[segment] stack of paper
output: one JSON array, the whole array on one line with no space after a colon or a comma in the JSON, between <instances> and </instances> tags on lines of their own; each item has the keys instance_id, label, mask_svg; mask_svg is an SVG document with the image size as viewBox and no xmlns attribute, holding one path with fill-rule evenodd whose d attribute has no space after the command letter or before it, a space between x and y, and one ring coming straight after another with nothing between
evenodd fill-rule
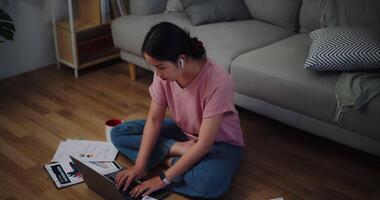
<instances>
[{"instance_id":1,"label":"stack of paper","mask_svg":"<svg viewBox=\"0 0 380 200\"><path fill-rule=\"evenodd\" d=\"M71 155L79 160L84 162L90 167L101 174L105 174L110 173L116 171L120 169L120 167L114 160L118 152L118 151L111 143L98 141L84 140L77 140L67 139L59 144L59 146L50 164L45 164L44 167L54 182L57 188L67 187L68 186L83 182L83 179L73 163L69 156Z\"/></svg>"},{"instance_id":2,"label":"stack of paper","mask_svg":"<svg viewBox=\"0 0 380 200\"><path fill-rule=\"evenodd\" d=\"M113 161L117 155L118 151L113 145L112 143L104 142L100 141L82 140L76 140L68 139L65 141L61 142L51 162L64 162L71 161L69 155L73 156L79 160L84 162L89 161Z\"/></svg>"}]
</instances>

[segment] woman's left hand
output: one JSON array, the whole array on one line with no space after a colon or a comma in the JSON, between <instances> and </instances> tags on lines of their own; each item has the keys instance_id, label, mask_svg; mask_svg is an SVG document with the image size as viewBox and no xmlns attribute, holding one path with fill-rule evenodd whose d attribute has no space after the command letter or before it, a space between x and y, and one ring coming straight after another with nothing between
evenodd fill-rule
<instances>
[{"instance_id":1,"label":"woman's left hand","mask_svg":"<svg viewBox=\"0 0 380 200\"><path fill-rule=\"evenodd\" d=\"M134 198L138 197L142 195L143 197L148 195L155 191L159 190L165 187L166 186L164 182L161 180L159 176L157 176L143 182L135 187L130 193L130 195Z\"/></svg>"}]
</instances>

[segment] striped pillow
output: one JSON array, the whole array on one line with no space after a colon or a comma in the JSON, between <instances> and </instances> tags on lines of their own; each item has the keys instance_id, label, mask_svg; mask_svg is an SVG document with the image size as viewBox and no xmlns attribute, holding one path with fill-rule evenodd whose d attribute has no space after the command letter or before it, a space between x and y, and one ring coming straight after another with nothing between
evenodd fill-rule
<instances>
[{"instance_id":1,"label":"striped pillow","mask_svg":"<svg viewBox=\"0 0 380 200\"><path fill-rule=\"evenodd\" d=\"M325 28L316 30L309 34L312 41L308 57L305 63L305 68L308 69L318 71L339 71L362 70L380 69L380 29L373 28L353 27L333 27L329 28Z\"/></svg>"}]
</instances>

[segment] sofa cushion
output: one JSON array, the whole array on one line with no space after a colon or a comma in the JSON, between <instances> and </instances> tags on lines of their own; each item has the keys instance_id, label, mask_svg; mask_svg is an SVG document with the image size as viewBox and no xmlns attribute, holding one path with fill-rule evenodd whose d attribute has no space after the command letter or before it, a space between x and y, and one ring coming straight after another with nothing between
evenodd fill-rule
<instances>
[{"instance_id":1,"label":"sofa cushion","mask_svg":"<svg viewBox=\"0 0 380 200\"><path fill-rule=\"evenodd\" d=\"M252 17L256 19L268 22L285 28L291 31L297 31L299 26L298 20L298 16L299 10L301 4L301 0L245 0L247 6L249 10Z\"/></svg>"},{"instance_id":2,"label":"sofa cushion","mask_svg":"<svg viewBox=\"0 0 380 200\"><path fill-rule=\"evenodd\" d=\"M322 17L321 8L321 1L323 0L303 0L300 11L299 21L300 25L300 32L305 32L307 33L317 29L321 28L321 15Z\"/></svg>"},{"instance_id":3,"label":"sofa cushion","mask_svg":"<svg viewBox=\"0 0 380 200\"><path fill-rule=\"evenodd\" d=\"M309 56L305 63L305 68L318 71L339 71L380 69L380 29L371 28L349 27L332 27L330 28L325 28L316 30L310 33L310 37L312 40L312 44L310 48Z\"/></svg>"},{"instance_id":4,"label":"sofa cushion","mask_svg":"<svg viewBox=\"0 0 380 200\"><path fill-rule=\"evenodd\" d=\"M130 13L133 15L147 15L160 13L165 11L166 5L166 0L130 0Z\"/></svg>"},{"instance_id":5,"label":"sofa cushion","mask_svg":"<svg viewBox=\"0 0 380 200\"><path fill-rule=\"evenodd\" d=\"M142 16L130 15L125 16L115 19L112 23L112 30L114 45L122 50L127 51L136 55L141 55L141 49L145 36L149 30L152 26L163 21L168 21L173 23L187 30L191 27L190 20L186 13L173 12L171 13L163 13L155 15Z\"/></svg>"},{"instance_id":6,"label":"sofa cushion","mask_svg":"<svg viewBox=\"0 0 380 200\"><path fill-rule=\"evenodd\" d=\"M373 26L380 27L380 0L324 0L325 2L322 9L323 17L323 27L348 26Z\"/></svg>"},{"instance_id":7,"label":"sofa cushion","mask_svg":"<svg viewBox=\"0 0 380 200\"><path fill-rule=\"evenodd\" d=\"M217 23L198 26L193 27L190 31L191 35L198 37L203 43L206 49L206 53L211 59L225 67L228 70L233 59L239 55L248 51L259 48L294 34L293 32L271 24L256 20L247 20L243 21L238 21Z\"/></svg>"},{"instance_id":8,"label":"sofa cushion","mask_svg":"<svg viewBox=\"0 0 380 200\"><path fill-rule=\"evenodd\" d=\"M203 24L220 22L224 21L245 20L251 18L248 10L243 0L205 0L192 4L186 8L186 13L188 13L191 19L191 21L194 26Z\"/></svg>"},{"instance_id":9,"label":"sofa cushion","mask_svg":"<svg viewBox=\"0 0 380 200\"><path fill-rule=\"evenodd\" d=\"M334 87L339 77L340 73L332 72L315 72L303 69L303 66L306 59L310 45L309 35L301 33L262 48L251 51L240 56L233 60L231 67L231 73L235 82L235 91L270 103L305 115L355 132L361 133L377 140L380 140L380 125L375 126L378 122L378 116L380 116L380 96L374 98L363 113L356 110L347 111L342 121L338 123L334 121L337 104Z\"/></svg>"}]
</instances>

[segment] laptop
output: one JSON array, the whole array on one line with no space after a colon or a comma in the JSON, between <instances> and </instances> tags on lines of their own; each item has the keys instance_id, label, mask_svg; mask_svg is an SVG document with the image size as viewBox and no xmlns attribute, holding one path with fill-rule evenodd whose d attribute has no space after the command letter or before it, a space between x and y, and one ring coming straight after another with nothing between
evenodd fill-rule
<instances>
[{"instance_id":1,"label":"laptop","mask_svg":"<svg viewBox=\"0 0 380 200\"><path fill-rule=\"evenodd\" d=\"M119 191L117 188L115 179L116 175L121 169L117 171L108 174L102 175L74 157L70 156L73 162L82 176L84 181L89 188L98 194L106 199L113 200L139 200L144 199L141 197L137 198L132 198L129 194L130 191L141 182L139 180L135 180L129 187L126 191L122 191L123 186ZM150 194L149 197L156 199L164 199L170 193L166 189L162 189L157 191ZM149 198L143 198L148 200Z\"/></svg>"}]
</instances>

